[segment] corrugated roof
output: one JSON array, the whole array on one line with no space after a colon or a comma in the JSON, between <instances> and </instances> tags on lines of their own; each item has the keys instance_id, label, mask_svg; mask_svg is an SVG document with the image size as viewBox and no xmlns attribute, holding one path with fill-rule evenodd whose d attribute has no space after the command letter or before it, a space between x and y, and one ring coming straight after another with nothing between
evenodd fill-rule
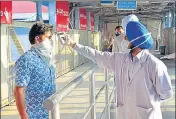
<instances>
[{"instance_id":1,"label":"corrugated roof","mask_svg":"<svg viewBox=\"0 0 176 119\"><path fill-rule=\"evenodd\" d=\"M24 21L35 21L36 19L36 4L35 2L27 1L12 1L12 16L13 20ZM43 20L47 20L49 19L48 12L48 8L46 3L42 2L43 6L42 4L42 16Z\"/></svg>"},{"instance_id":2,"label":"corrugated roof","mask_svg":"<svg viewBox=\"0 0 176 119\"><path fill-rule=\"evenodd\" d=\"M27 1L12 1L12 13L36 13L36 3L35 2ZM43 5L42 6L42 13L47 13L48 11L48 7Z\"/></svg>"}]
</instances>

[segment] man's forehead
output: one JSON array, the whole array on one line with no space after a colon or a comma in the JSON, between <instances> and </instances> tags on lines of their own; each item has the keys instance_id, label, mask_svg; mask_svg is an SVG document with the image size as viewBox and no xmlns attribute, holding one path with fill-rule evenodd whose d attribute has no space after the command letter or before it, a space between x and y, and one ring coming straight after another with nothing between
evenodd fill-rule
<instances>
[{"instance_id":1,"label":"man's forehead","mask_svg":"<svg viewBox=\"0 0 176 119\"><path fill-rule=\"evenodd\" d=\"M118 31L122 28L117 28L116 31Z\"/></svg>"}]
</instances>

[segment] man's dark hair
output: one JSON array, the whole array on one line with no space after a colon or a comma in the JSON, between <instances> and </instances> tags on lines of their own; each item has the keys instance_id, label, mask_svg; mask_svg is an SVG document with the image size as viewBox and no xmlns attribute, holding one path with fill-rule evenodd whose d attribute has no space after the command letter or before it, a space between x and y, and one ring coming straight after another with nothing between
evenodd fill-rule
<instances>
[{"instance_id":1,"label":"man's dark hair","mask_svg":"<svg viewBox=\"0 0 176 119\"><path fill-rule=\"evenodd\" d=\"M115 30L116 30L120 28L122 28L122 26L116 26Z\"/></svg>"},{"instance_id":2,"label":"man's dark hair","mask_svg":"<svg viewBox=\"0 0 176 119\"><path fill-rule=\"evenodd\" d=\"M53 26L51 25L46 24L39 22L38 22L34 24L30 30L29 35L29 40L31 44L35 44L35 37L39 35L42 35L48 32L53 32Z\"/></svg>"}]
</instances>

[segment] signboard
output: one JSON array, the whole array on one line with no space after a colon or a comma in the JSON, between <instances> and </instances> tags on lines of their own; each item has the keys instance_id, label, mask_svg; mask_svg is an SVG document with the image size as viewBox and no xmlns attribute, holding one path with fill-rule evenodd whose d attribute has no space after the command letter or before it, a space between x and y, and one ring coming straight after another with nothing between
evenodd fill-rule
<instances>
[{"instance_id":1,"label":"signboard","mask_svg":"<svg viewBox=\"0 0 176 119\"><path fill-rule=\"evenodd\" d=\"M3 24L12 24L12 1L0 1L0 12L1 18L0 23Z\"/></svg>"},{"instance_id":2,"label":"signboard","mask_svg":"<svg viewBox=\"0 0 176 119\"><path fill-rule=\"evenodd\" d=\"M127 1L118 0L117 3L117 9L120 10L136 10L137 6L137 2L138 1L134 0L129 1L131 0Z\"/></svg>"},{"instance_id":3,"label":"signboard","mask_svg":"<svg viewBox=\"0 0 176 119\"><path fill-rule=\"evenodd\" d=\"M94 28L94 13L92 12L90 12L90 28L93 32Z\"/></svg>"},{"instance_id":4,"label":"signboard","mask_svg":"<svg viewBox=\"0 0 176 119\"><path fill-rule=\"evenodd\" d=\"M87 22L86 9L84 8L79 8L79 29L83 30L87 30Z\"/></svg>"},{"instance_id":5,"label":"signboard","mask_svg":"<svg viewBox=\"0 0 176 119\"><path fill-rule=\"evenodd\" d=\"M56 1L56 27L57 31L62 32L68 32L69 30L69 2L67 1Z\"/></svg>"},{"instance_id":6,"label":"signboard","mask_svg":"<svg viewBox=\"0 0 176 119\"><path fill-rule=\"evenodd\" d=\"M102 0L100 1L101 5L106 5L104 6L109 5L107 6L111 5L114 5L114 0Z\"/></svg>"}]
</instances>

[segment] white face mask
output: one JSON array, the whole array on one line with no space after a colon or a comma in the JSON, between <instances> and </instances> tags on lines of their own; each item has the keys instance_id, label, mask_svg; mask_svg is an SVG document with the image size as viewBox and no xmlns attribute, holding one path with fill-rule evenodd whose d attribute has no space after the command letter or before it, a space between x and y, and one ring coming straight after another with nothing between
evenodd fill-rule
<instances>
[{"instance_id":1,"label":"white face mask","mask_svg":"<svg viewBox=\"0 0 176 119\"><path fill-rule=\"evenodd\" d=\"M148 38L143 42L129 50L132 50L140 46L146 42L148 41L151 36L151 33L146 33L148 34L145 34L134 39L130 41L129 42L128 46L126 47L129 47L130 43L131 43L145 36L148 36Z\"/></svg>"},{"instance_id":2,"label":"white face mask","mask_svg":"<svg viewBox=\"0 0 176 119\"><path fill-rule=\"evenodd\" d=\"M53 41L48 39L45 40L37 44L35 44L31 47L35 48L35 50L47 63L47 64L51 65L52 61L52 55Z\"/></svg>"},{"instance_id":3,"label":"white face mask","mask_svg":"<svg viewBox=\"0 0 176 119\"><path fill-rule=\"evenodd\" d=\"M35 44L32 46L39 50L42 51L50 52L52 50L53 44L52 40L47 39L37 44Z\"/></svg>"}]
</instances>

